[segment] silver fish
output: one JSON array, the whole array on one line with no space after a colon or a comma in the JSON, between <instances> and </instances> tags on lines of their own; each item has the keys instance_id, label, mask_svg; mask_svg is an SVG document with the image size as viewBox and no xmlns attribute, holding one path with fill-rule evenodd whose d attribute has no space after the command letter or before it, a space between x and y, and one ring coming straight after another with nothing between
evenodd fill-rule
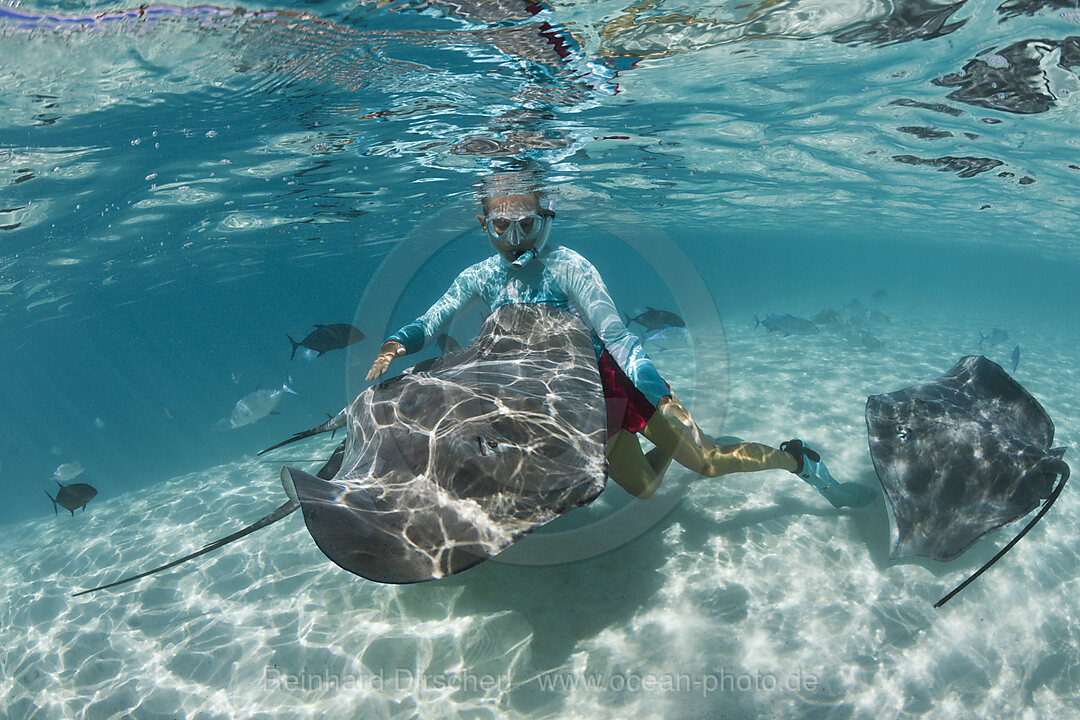
<instances>
[{"instance_id":1,"label":"silver fish","mask_svg":"<svg viewBox=\"0 0 1080 720\"><path fill-rule=\"evenodd\" d=\"M76 477L85 471L84 466L78 462L71 462L62 464L55 468L53 475L54 479L60 482L66 482Z\"/></svg>"},{"instance_id":2,"label":"silver fish","mask_svg":"<svg viewBox=\"0 0 1080 720\"><path fill-rule=\"evenodd\" d=\"M979 347L982 347L983 343L988 341L990 346L995 346L1008 340L1008 333L1005 329L995 328L987 335L983 335L980 331L980 338Z\"/></svg>"},{"instance_id":3,"label":"silver fish","mask_svg":"<svg viewBox=\"0 0 1080 720\"><path fill-rule=\"evenodd\" d=\"M284 393L297 394L295 390L290 387L291 378L287 377L282 387L271 389L262 389L254 391L245 396L236 403L229 419L221 419L214 428L218 429L232 429L254 423L272 413Z\"/></svg>"},{"instance_id":4,"label":"silver fish","mask_svg":"<svg viewBox=\"0 0 1080 720\"><path fill-rule=\"evenodd\" d=\"M755 329L759 326L765 326L768 333L780 331L783 336L814 334L819 332L818 328L812 321L787 314L782 315L771 313L764 318L760 320L755 316Z\"/></svg>"}]
</instances>

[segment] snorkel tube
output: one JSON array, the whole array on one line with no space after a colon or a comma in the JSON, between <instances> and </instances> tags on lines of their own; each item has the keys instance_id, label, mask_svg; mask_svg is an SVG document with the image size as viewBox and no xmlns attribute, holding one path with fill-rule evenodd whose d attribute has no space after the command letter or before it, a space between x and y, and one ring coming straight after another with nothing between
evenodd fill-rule
<instances>
[{"instance_id":1,"label":"snorkel tube","mask_svg":"<svg viewBox=\"0 0 1080 720\"><path fill-rule=\"evenodd\" d=\"M538 256L543 250L546 245L550 232L555 213L554 212L554 199L547 195L543 200L544 206L541 214L543 225L539 235L534 243L533 247L520 254L511 264L517 268L522 268Z\"/></svg>"},{"instance_id":2,"label":"snorkel tube","mask_svg":"<svg viewBox=\"0 0 1080 720\"><path fill-rule=\"evenodd\" d=\"M536 253L534 249L530 249L518 256L512 263L513 266L519 268L523 267L536 257Z\"/></svg>"}]
</instances>

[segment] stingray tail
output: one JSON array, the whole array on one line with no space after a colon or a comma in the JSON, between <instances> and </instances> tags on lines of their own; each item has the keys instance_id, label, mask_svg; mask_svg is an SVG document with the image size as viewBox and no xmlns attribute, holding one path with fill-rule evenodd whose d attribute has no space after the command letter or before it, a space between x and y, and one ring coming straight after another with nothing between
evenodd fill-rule
<instances>
[{"instance_id":1,"label":"stingray tail","mask_svg":"<svg viewBox=\"0 0 1080 720\"><path fill-rule=\"evenodd\" d=\"M1060 475L1061 479L1040 510L1030 522L1007 544L991 559L954 589L934 604L934 608L939 608L966 587L994 564L1034 527L1050 508L1060 494L1070 475L1070 468L1060 457L1052 456L1040 462L1043 470Z\"/></svg>"},{"instance_id":2,"label":"stingray tail","mask_svg":"<svg viewBox=\"0 0 1080 720\"><path fill-rule=\"evenodd\" d=\"M346 417L346 413L343 411L326 422L313 428L296 433L291 437L285 440L275 444L257 453L257 455L261 455L278 448L305 438L328 431L335 431L341 428L345 425Z\"/></svg>"},{"instance_id":3,"label":"stingray tail","mask_svg":"<svg viewBox=\"0 0 1080 720\"><path fill-rule=\"evenodd\" d=\"M58 514L58 508L56 498L52 497L46 490L45 493L49 498L52 502L54 507L54 515Z\"/></svg>"},{"instance_id":4,"label":"stingray tail","mask_svg":"<svg viewBox=\"0 0 1080 720\"><path fill-rule=\"evenodd\" d=\"M115 581L111 583L74 593L73 597L90 593L128 583L171 568L210 552L211 552L284 518L299 508L299 504L290 499L272 512L250 525L237 532L208 544L198 551L185 556L153 569Z\"/></svg>"},{"instance_id":5,"label":"stingray tail","mask_svg":"<svg viewBox=\"0 0 1080 720\"><path fill-rule=\"evenodd\" d=\"M291 482L285 482L286 468L282 467L283 485L290 499L269 514L237 532L208 544L198 551L151 570L127 577L115 582L75 593L73 597L120 585L163 571L220 548L282 519L301 507ZM316 476L324 480L330 480L339 472L344 458L345 445L343 441L335 450Z\"/></svg>"}]
</instances>

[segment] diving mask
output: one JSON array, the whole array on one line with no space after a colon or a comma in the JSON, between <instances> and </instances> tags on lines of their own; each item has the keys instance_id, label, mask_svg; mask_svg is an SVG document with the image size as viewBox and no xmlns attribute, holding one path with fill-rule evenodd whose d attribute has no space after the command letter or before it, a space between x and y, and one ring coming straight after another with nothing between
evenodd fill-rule
<instances>
[{"instance_id":1,"label":"diving mask","mask_svg":"<svg viewBox=\"0 0 1080 720\"><path fill-rule=\"evenodd\" d=\"M485 217L485 229L492 241L503 243L512 247L531 243L537 250L543 245L543 241L550 227L554 212L548 209L541 209L536 212L495 211Z\"/></svg>"}]
</instances>

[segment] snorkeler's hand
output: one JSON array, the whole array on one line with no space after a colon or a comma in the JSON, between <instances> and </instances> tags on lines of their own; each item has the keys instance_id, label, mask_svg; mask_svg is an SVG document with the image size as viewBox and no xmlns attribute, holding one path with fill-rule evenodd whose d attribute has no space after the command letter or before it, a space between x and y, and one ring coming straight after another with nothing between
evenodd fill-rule
<instances>
[{"instance_id":1,"label":"snorkeler's hand","mask_svg":"<svg viewBox=\"0 0 1080 720\"><path fill-rule=\"evenodd\" d=\"M366 377L367 381L375 380L382 376L387 370L392 360L397 357L404 355L406 351L404 346L400 343L392 340L389 340L383 344Z\"/></svg>"}]
</instances>

